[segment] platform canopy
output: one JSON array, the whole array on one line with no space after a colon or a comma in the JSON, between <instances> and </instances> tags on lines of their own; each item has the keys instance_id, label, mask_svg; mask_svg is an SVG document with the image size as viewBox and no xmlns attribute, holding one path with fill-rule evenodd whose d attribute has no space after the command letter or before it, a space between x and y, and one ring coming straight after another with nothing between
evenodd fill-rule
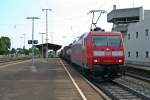
<instances>
[{"instance_id":1,"label":"platform canopy","mask_svg":"<svg viewBox=\"0 0 150 100\"><path fill-rule=\"evenodd\" d=\"M57 51L58 50L63 46L55 44L48 43L48 49L51 50ZM42 44L39 44L34 46L40 49L42 48L42 45L43 45L43 49L45 49L47 45L47 43Z\"/></svg>"}]
</instances>

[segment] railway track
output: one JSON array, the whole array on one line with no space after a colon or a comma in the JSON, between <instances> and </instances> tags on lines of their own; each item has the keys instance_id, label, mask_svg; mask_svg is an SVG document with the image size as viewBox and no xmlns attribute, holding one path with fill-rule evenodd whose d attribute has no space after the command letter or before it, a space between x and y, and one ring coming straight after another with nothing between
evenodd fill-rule
<instances>
[{"instance_id":1,"label":"railway track","mask_svg":"<svg viewBox=\"0 0 150 100\"><path fill-rule=\"evenodd\" d=\"M130 88L130 87L123 84L121 84L123 83L115 80L115 81L110 80L105 82L100 82L100 83L97 81L88 78L88 80L102 91L110 98L113 100L150 100L150 96L149 98L147 95L142 94L142 93L135 90L136 89Z\"/></svg>"},{"instance_id":2,"label":"railway track","mask_svg":"<svg viewBox=\"0 0 150 100\"><path fill-rule=\"evenodd\" d=\"M127 73L126 71L126 75L130 77L131 77L145 81L150 83L150 78L149 78L142 76L130 73Z\"/></svg>"},{"instance_id":3,"label":"railway track","mask_svg":"<svg viewBox=\"0 0 150 100\"><path fill-rule=\"evenodd\" d=\"M110 97L113 99L111 100L149 100L150 98L146 97L143 95L135 91L134 90L127 87L119 83L112 81L113 82L109 82L98 84L97 86L102 90Z\"/></svg>"},{"instance_id":4,"label":"railway track","mask_svg":"<svg viewBox=\"0 0 150 100\"><path fill-rule=\"evenodd\" d=\"M150 100L150 84L149 82L139 79L138 79L134 77L128 76L126 76L115 80L115 82L117 82L135 91L139 93L140 94L141 94L146 97L149 98L149 100Z\"/></svg>"},{"instance_id":5,"label":"railway track","mask_svg":"<svg viewBox=\"0 0 150 100\"><path fill-rule=\"evenodd\" d=\"M114 81L105 83L97 84L97 86L101 89L109 96L113 99L116 100L120 100L124 99L129 100L150 100L150 83L149 74L146 73L141 75L141 72L140 74L128 73L127 71L126 76L124 76L115 80Z\"/></svg>"},{"instance_id":6,"label":"railway track","mask_svg":"<svg viewBox=\"0 0 150 100\"><path fill-rule=\"evenodd\" d=\"M123 76L123 77L113 80L114 81L110 80L105 82L98 82L100 81L93 79L91 76L90 78L86 77L89 81L101 90L109 97L113 100L150 100L150 83L146 81L140 79L136 79L132 77L127 76Z\"/></svg>"},{"instance_id":7,"label":"railway track","mask_svg":"<svg viewBox=\"0 0 150 100\"><path fill-rule=\"evenodd\" d=\"M94 80L91 76L90 78L84 75L83 75L87 80L99 89L104 92L104 94L110 98L110 99L115 100L150 100L150 84L148 82L140 80L139 78L139 80L128 76L124 76L120 78L113 80L115 81L110 80L105 82L100 82L94 78ZM78 69L74 67L77 71ZM80 74L82 73L79 70ZM93 87L92 84L91 87ZM99 79L98 77L97 79Z\"/></svg>"},{"instance_id":8,"label":"railway track","mask_svg":"<svg viewBox=\"0 0 150 100\"><path fill-rule=\"evenodd\" d=\"M150 71L145 69L140 69L133 67L127 67L127 75L131 74L129 75L132 76L130 75L134 76L138 76L139 77L140 76L148 80L149 80L150 76Z\"/></svg>"}]
</instances>

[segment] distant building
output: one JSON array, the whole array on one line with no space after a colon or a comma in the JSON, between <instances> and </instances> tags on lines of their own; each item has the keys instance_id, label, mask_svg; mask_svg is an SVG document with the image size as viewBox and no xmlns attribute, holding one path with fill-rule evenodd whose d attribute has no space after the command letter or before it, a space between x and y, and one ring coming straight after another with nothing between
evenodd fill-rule
<instances>
[{"instance_id":1,"label":"distant building","mask_svg":"<svg viewBox=\"0 0 150 100\"><path fill-rule=\"evenodd\" d=\"M135 8L121 9L117 9L114 7L115 9L108 13L107 18L108 16L107 20L108 22L112 22L114 24L112 30L113 31L118 31L122 32L125 39L125 43L126 51L125 50L126 58L126 62L128 63L139 64L146 65L150 66L150 44L149 46L150 40L150 10L143 10L143 8L141 7ZM115 15L113 14L115 11Z\"/></svg>"}]
</instances>

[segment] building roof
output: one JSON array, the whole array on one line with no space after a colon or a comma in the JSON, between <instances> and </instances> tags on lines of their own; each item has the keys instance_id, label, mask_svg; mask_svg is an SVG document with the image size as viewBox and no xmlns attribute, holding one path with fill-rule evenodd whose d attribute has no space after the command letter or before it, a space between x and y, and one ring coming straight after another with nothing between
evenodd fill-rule
<instances>
[{"instance_id":1,"label":"building roof","mask_svg":"<svg viewBox=\"0 0 150 100\"><path fill-rule=\"evenodd\" d=\"M55 51L59 50L62 46L60 45L48 43L48 49L54 50ZM36 45L34 46L40 49L42 48L42 44L37 44L39 45ZM44 43L43 46L44 49L47 45L47 43Z\"/></svg>"},{"instance_id":2,"label":"building roof","mask_svg":"<svg viewBox=\"0 0 150 100\"><path fill-rule=\"evenodd\" d=\"M118 24L131 23L139 22L139 21L143 20L144 16L143 13L144 15L143 7L138 7L136 8L131 8L119 9L115 9L113 10L107 14L107 22L110 22Z\"/></svg>"}]
</instances>

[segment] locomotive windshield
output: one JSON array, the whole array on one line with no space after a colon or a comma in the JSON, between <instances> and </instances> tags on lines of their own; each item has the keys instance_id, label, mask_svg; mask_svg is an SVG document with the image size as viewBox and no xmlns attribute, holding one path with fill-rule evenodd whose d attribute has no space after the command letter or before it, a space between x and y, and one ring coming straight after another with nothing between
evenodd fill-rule
<instances>
[{"instance_id":1,"label":"locomotive windshield","mask_svg":"<svg viewBox=\"0 0 150 100\"><path fill-rule=\"evenodd\" d=\"M121 40L120 36L93 36L93 42L94 46L120 46L121 44Z\"/></svg>"}]
</instances>

